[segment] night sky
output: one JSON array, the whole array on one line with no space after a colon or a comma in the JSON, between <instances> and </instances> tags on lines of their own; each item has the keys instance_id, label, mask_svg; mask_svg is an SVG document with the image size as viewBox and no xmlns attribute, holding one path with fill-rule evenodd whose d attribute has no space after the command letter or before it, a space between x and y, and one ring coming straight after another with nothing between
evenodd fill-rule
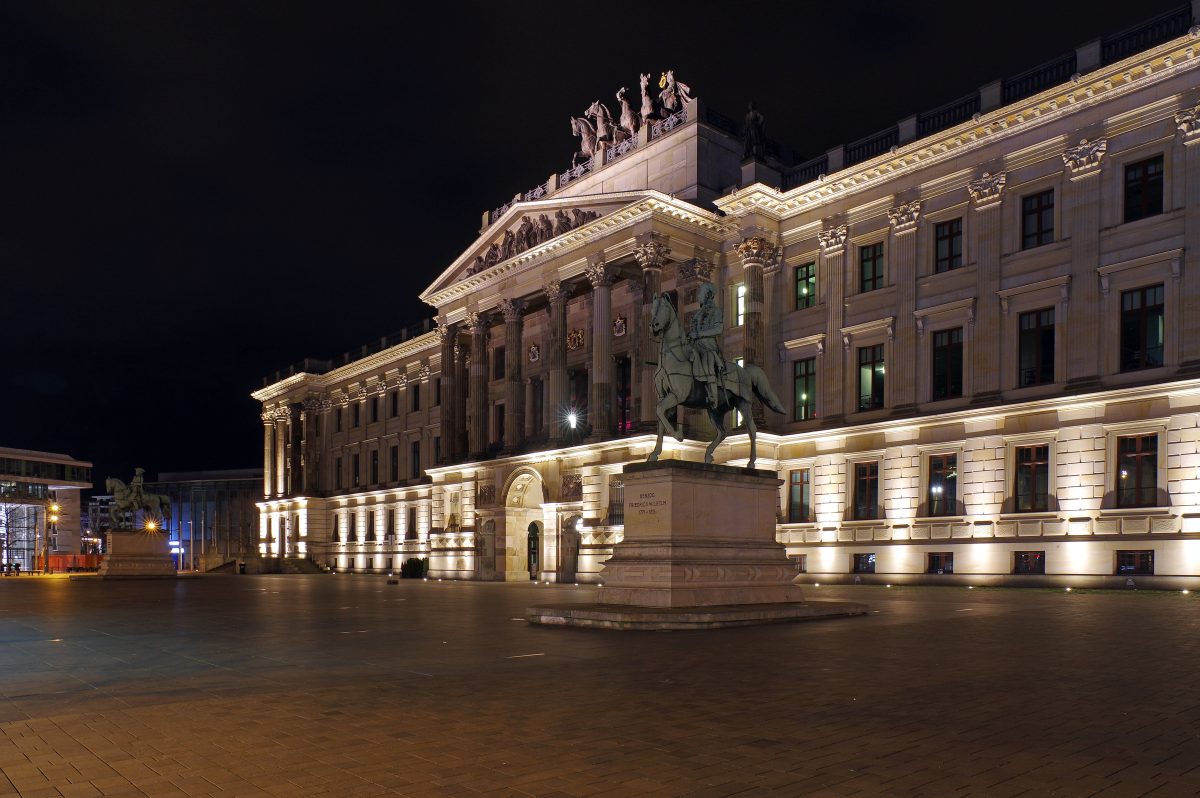
<instances>
[{"instance_id":1,"label":"night sky","mask_svg":"<svg viewBox=\"0 0 1200 798\"><path fill-rule=\"evenodd\" d=\"M618 87L637 92L638 73L671 69L707 104L740 120L750 99L766 116L768 134L807 157L860 137L1177 5L1173 2L837 3L444 3L354 2L27 2L0 2L0 316L5 344L0 367L0 445L65 452L96 464L95 482L132 473L261 466L261 423L250 393L267 373L308 356L329 357L432 315L416 297L476 236L482 211L566 168L575 147L567 121L599 97L613 110Z\"/></svg>"}]
</instances>

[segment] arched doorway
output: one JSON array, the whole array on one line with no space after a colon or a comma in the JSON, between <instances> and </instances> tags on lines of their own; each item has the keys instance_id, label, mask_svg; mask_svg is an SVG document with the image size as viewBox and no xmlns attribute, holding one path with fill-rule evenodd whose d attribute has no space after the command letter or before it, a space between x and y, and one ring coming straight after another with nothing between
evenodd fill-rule
<instances>
[{"instance_id":1,"label":"arched doorway","mask_svg":"<svg viewBox=\"0 0 1200 798\"><path fill-rule=\"evenodd\" d=\"M545 570L545 537L542 522L542 504L544 500L544 488L541 476L533 468L523 467L516 470L508 479L504 493L504 580L509 581L537 580L541 570Z\"/></svg>"}]
</instances>

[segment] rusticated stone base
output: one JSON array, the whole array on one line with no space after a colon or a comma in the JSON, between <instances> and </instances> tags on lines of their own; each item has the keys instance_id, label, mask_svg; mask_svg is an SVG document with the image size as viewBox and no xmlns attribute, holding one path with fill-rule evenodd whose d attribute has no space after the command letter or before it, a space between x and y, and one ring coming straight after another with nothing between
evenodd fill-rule
<instances>
[{"instance_id":1,"label":"rusticated stone base","mask_svg":"<svg viewBox=\"0 0 1200 798\"><path fill-rule=\"evenodd\" d=\"M664 631L681 631L817 620L864 615L867 611L866 605L850 602L820 601L678 608L642 607L598 604L533 607L527 609L527 620L535 624L626 630Z\"/></svg>"},{"instance_id":2,"label":"rusticated stone base","mask_svg":"<svg viewBox=\"0 0 1200 798\"><path fill-rule=\"evenodd\" d=\"M107 552L99 570L100 578L108 579L176 578L178 573L168 547L168 537L165 533L109 530L107 537L108 541Z\"/></svg>"}]
</instances>

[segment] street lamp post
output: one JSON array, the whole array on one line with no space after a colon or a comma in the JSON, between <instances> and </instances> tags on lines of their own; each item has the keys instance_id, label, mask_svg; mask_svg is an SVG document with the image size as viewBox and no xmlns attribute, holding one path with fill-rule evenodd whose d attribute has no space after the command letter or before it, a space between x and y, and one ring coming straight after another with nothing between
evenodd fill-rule
<instances>
[{"instance_id":1,"label":"street lamp post","mask_svg":"<svg viewBox=\"0 0 1200 798\"><path fill-rule=\"evenodd\" d=\"M41 556L42 560L42 570L43 574L50 573L48 558L49 552L50 537L52 533L56 533L60 515L61 507L57 502L52 501L47 509L45 534L43 536Z\"/></svg>"}]
</instances>

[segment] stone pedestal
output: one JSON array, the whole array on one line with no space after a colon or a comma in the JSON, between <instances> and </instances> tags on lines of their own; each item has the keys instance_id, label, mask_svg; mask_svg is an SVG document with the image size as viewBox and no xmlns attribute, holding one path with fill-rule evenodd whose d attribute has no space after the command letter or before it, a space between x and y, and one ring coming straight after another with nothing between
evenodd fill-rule
<instances>
[{"instance_id":1,"label":"stone pedestal","mask_svg":"<svg viewBox=\"0 0 1200 798\"><path fill-rule=\"evenodd\" d=\"M528 619L536 623L632 629L682 629L709 628L865 614L864 605L841 602L805 602L800 588L791 583L796 573L775 533L780 481L773 472L674 460L628 465L624 470L625 521L624 536L603 568L596 604L529 608Z\"/></svg>"},{"instance_id":2,"label":"stone pedestal","mask_svg":"<svg viewBox=\"0 0 1200 798\"><path fill-rule=\"evenodd\" d=\"M107 545L106 554L99 571L101 577L107 579L149 578L177 577L177 571L169 549L167 534L156 532L109 530L107 534Z\"/></svg>"}]
</instances>

